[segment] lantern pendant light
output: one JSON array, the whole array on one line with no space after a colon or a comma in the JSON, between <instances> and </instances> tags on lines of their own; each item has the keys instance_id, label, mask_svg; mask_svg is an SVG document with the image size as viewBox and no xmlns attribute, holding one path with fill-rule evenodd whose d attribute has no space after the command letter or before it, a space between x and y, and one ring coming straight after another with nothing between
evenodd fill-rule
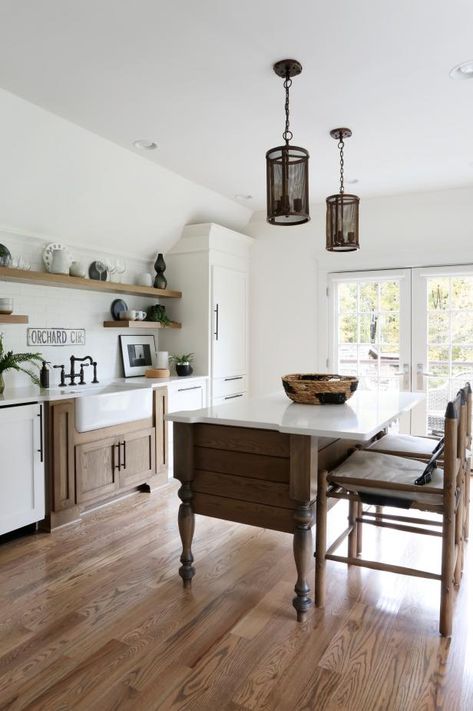
<instances>
[{"instance_id":1,"label":"lantern pendant light","mask_svg":"<svg viewBox=\"0 0 473 711\"><path fill-rule=\"evenodd\" d=\"M358 196L344 193L344 139L352 136L351 130L347 128L337 128L329 132L333 139L337 139L340 153L340 193L327 197L326 202L327 207L326 214L326 250L334 252L345 252L359 250L359 204L360 200Z\"/></svg>"},{"instance_id":2,"label":"lantern pendant light","mask_svg":"<svg viewBox=\"0 0 473 711\"><path fill-rule=\"evenodd\" d=\"M309 221L308 169L309 153L305 148L288 145L293 136L289 126L289 90L292 84L292 78L302 72L302 65L296 60L287 59L277 62L272 68L279 77L284 78L284 86L286 94L285 105L286 122L283 137L285 144L268 150L266 154L267 178L267 222L276 225L296 225L305 223Z\"/></svg>"}]
</instances>

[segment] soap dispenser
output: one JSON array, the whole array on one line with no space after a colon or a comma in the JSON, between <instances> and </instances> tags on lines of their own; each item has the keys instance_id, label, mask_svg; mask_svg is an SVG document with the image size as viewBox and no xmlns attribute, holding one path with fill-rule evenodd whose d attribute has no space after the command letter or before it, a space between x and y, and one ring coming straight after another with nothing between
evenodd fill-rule
<instances>
[{"instance_id":1,"label":"soap dispenser","mask_svg":"<svg viewBox=\"0 0 473 711\"><path fill-rule=\"evenodd\" d=\"M50 370L48 366L49 361L42 361L42 366L40 372L40 386L43 388L49 388L50 378Z\"/></svg>"}]
</instances>

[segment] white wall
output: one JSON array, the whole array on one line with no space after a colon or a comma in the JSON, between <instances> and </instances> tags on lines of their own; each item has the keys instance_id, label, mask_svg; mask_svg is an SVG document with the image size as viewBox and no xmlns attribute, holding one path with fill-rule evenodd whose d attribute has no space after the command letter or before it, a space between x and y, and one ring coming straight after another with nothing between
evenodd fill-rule
<instances>
[{"instance_id":1,"label":"white wall","mask_svg":"<svg viewBox=\"0 0 473 711\"><path fill-rule=\"evenodd\" d=\"M31 263L32 268L42 270L41 253L46 243L59 242L70 247L73 256L87 267L91 261L109 256L124 257L128 270L122 281L133 283L138 272L150 271L157 252L164 252L178 240L185 224L197 222L215 222L240 230L247 224L251 210L188 180L24 100L0 89L0 113L2 125L0 136L0 243L6 244L15 257L22 257ZM29 314L30 326L83 328L87 329L87 345L83 348L42 348L45 358L56 363L68 362L70 355L92 355L99 362L99 378L122 376L118 344L119 331L103 329L102 321L110 317L109 308L114 296L87 292L0 282L0 296L14 296L15 312ZM26 350L26 326L0 325L7 348L22 352ZM6 376L7 386L27 384L26 376L9 372ZM124 297L129 307L143 308L153 302L133 297ZM172 300L166 300L168 311L172 318ZM167 277L172 289L172 274L168 270Z\"/></svg>"},{"instance_id":2,"label":"white wall","mask_svg":"<svg viewBox=\"0 0 473 711\"><path fill-rule=\"evenodd\" d=\"M103 328L103 320L111 320L110 307L114 298L123 298L130 308L144 309L153 303L150 299L110 293L106 294L55 287L49 287L0 281L0 296L13 296L15 313L29 315L29 325L0 324L0 331L3 335L6 349L17 352L40 351L45 359L55 364L64 363L69 372L69 359L72 354L80 357L90 355L97 360L99 380L123 376L119 348L119 335L125 331ZM56 346L36 348L26 346L28 327L86 328L86 345L82 347L68 347ZM0 231L0 243L7 244L14 257L21 256L30 263L33 269L41 269L41 255L46 242L33 237ZM138 274L147 271L152 271L152 264L148 261L126 258L127 269L123 281L134 283ZM72 256L86 267L95 259L99 258L104 253L72 247ZM21 386L29 383L28 376L9 370L5 375L6 387ZM169 314L173 317L173 299L162 299ZM59 383L59 371L52 371L52 385ZM86 372L86 380L90 382L92 375L90 367ZM159 331L154 331L155 340L158 347ZM129 329L126 334L144 333Z\"/></svg>"},{"instance_id":3,"label":"white wall","mask_svg":"<svg viewBox=\"0 0 473 711\"><path fill-rule=\"evenodd\" d=\"M286 373L325 369L329 325L327 319L326 281L328 272L465 263L473 263L473 187L425 193L418 193L360 200L360 251L355 253L332 254L325 251L325 204L311 206L311 222L298 227L269 226L263 213L255 213L245 232L256 238L252 253L251 280L251 314L250 369L252 394L257 395L280 389L280 376Z\"/></svg>"},{"instance_id":4,"label":"white wall","mask_svg":"<svg viewBox=\"0 0 473 711\"><path fill-rule=\"evenodd\" d=\"M235 229L243 228L250 218L251 210L208 189L198 185L135 154L5 91L0 89L0 112L2 129L0 135L0 226L37 234L68 244L108 250L139 257L150 257L159 251L164 252L178 239L185 224L201 222L216 222Z\"/></svg>"}]
</instances>

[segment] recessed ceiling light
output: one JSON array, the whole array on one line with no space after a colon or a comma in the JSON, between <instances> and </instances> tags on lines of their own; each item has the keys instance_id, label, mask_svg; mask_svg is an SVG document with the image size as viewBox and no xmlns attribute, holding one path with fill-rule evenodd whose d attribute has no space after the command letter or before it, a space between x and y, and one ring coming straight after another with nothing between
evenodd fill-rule
<instances>
[{"instance_id":1,"label":"recessed ceiling light","mask_svg":"<svg viewBox=\"0 0 473 711\"><path fill-rule=\"evenodd\" d=\"M461 63L452 68L449 74L451 79L473 79L473 60L469 60Z\"/></svg>"},{"instance_id":2,"label":"recessed ceiling light","mask_svg":"<svg viewBox=\"0 0 473 711\"><path fill-rule=\"evenodd\" d=\"M139 139L133 141L133 146L138 149L141 150L154 150L158 147L157 143L151 140L147 139Z\"/></svg>"},{"instance_id":3,"label":"recessed ceiling light","mask_svg":"<svg viewBox=\"0 0 473 711\"><path fill-rule=\"evenodd\" d=\"M240 200L249 200L253 199L253 196L250 194L235 194L234 197L235 199Z\"/></svg>"}]
</instances>

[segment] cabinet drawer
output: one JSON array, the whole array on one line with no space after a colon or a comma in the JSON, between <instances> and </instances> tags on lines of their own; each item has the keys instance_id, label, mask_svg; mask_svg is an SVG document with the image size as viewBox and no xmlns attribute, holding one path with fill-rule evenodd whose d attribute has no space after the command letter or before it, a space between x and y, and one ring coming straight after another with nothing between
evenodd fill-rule
<instances>
[{"instance_id":1,"label":"cabinet drawer","mask_svg":"<svg viewBox=\"0 0 473 711\"><path fill-rule=\"evenodd\" d=\"M169 412L174 412L184 410L195 410L205 407L205 391L203 385L200 383L183 383L169 391Z\"/></svg>"},{"instance_id":2,"label":"cabinet drawer","mask_svg":"<svg viewBox=\"0 0 473 711\"><path fill-rule=\"evenodd\" d=\"M214 397L212 401L212 405L219 405L233 402L237 402L248 397L247 393L235 393L237 394L228 395L221 397Z\"/></svg>"},{"instance_id":3,"label":"cabinet drawer","mask_svg":"<svg viewBox=\"0 0 473 711\"><path fill-rule=\"evenodd\" d=\"M245 392L247 391L247 375L242 375L240 376L229 376L229 377L213 379L212 383L213 385L213 389L212 394L214 399Z\"/></svg>"}]
</instances>

